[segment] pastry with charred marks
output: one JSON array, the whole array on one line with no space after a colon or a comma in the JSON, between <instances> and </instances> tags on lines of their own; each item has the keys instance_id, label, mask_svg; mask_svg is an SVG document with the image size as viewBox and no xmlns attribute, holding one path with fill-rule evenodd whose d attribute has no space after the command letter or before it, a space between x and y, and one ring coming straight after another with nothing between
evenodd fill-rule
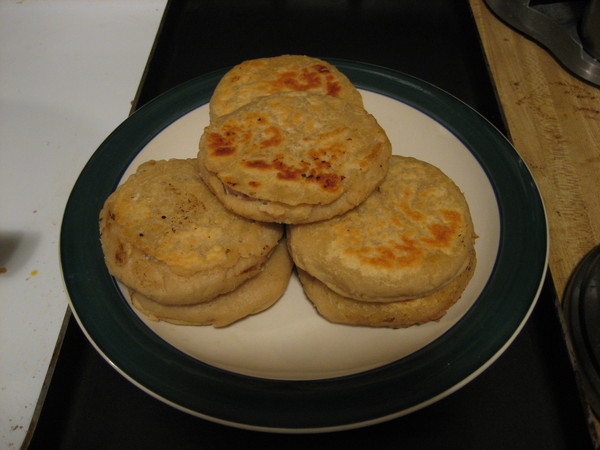
<instances>
[{"instance_id":1,"label":"pastry with charred marks","mask_svg":"<svg viewBox=\"0 0 600 450\"><path fill-rule=\"evenodd\" d=\"M205 129L200 141L198 157L200 174L215 195L232 211L247 218L268 222L297 224L327 219L344 213L364 201L382 181L387 172L392 149L389 139L374 117L361 107L330 96L295 91L275 94L259 98L229 114L216 119Z\"/></svg>"},{"instance_id":2,"label":"pastry with charred marks","mask_svg":"<svg viewBox=\"0 0 600 450\"><path fill-rule=\"evenodd\" d=\"M299 91L315 93L339 98L363 107L361 94L345 75L338 70L335 66L318 58L301 55L282 55L280 56L247 60L235 66L224 75L216 87L209 104L209 111L211 120L232 112L258 97L289 91Z\"/></svg>"},{"instance_id":3,"label":"pastry with charred marks","mask_svg":"<svg viewBox=\"0 0 600 450\"><path fill-rule=\"evenodd\" d=\"M438 168L418 159L394 155L391 159L389 172L384 181L361 205L345 214L325 221L288 227L287 236L290 252L296 265L342 296L366 302L392 302L429 296L459 276L471 262L474 249L475 232L466 199L454 182Z\"/></svg>"}]
</instances>

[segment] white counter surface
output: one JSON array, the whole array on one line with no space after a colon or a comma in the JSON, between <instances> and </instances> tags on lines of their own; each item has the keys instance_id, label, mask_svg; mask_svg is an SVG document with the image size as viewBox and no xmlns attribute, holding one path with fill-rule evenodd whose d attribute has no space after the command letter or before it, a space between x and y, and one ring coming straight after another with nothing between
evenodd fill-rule
<instances>
[{"instance_id":1,"label":"white counter surface","mask_svg":"<svg viewBox=\"0 0 600 450\"><path fill-rule=\"evenodd\" d=\"M32 420L68 306L59 260L59 235L63 211L72 186L85 163L107 135L127 117L164 11L166 0L19 0L0 0L0 343L0 449L21 448Z\"/></svg>"}]
</instances>

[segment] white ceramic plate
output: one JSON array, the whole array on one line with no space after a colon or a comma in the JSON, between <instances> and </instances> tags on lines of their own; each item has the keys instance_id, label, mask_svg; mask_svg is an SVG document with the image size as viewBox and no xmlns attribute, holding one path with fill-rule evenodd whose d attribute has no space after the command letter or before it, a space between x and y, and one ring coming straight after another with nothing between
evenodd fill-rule
<instances>
[{"instance_id":1,"label":"white ceramic plate","mask_svg":"<svg viewBox=\"0 0 600 450\"><path fill-rule=\"evenodd\" d=\"M362 91L366 109L374 115L389 135L395 154L413 156L436 165L449 175L465 193L479 237L476 242L478 263L473 277L462 297L440 321L403 329L391 330L333 324L320 317L305 296L295 275L283 297L271 309L224 328L178 326L148 320L130 307L125 291L106 272L98 239L98 213L110 192L145 160L196 157L199 136L208 122L207 102L223 71L201 77L166 93L131 116L100 147L81 174L66 209L61 242L63 268L74 314L93 344L123 375L151 394L180 409L211 420L245 428L293 432L341 430L386 420L413 411L449 394L479 374L504 351L522 327L536 301L547 266L547 232L543 207L532 177L510 144L484 119L467 106L437 88L403 74L359 63L333 61Z\"/></svg>"}]
</instances>

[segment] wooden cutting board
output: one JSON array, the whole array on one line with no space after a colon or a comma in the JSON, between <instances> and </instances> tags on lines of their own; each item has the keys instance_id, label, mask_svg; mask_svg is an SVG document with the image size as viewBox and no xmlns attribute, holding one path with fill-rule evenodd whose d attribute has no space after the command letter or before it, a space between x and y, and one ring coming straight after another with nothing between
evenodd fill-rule
<instances>
[{"instance_id":1,"label":"wooden cutting board","mask_svg":"<svg viewBox=\"0 0 600 450\"><path fill-rule=\"evenodd\" d=\"M561 298L568 278L578 261L600 241L600 89L577 79L564 70L548 52L502 23L487 9L482 0L470 0L512 142L529 167L543 196L550 230L550 267L559 298Z\"/></svg>"},{"instance_id":2,"label":"wooden cutting board","mask_svg":"<svg viewBox=\"0 0 600 450\"><path fill-rule=\"evenodd\" d=\"M531 171L542 195L548 220L550 240L549 266L555 285L559 302L561 302L568 278L582 257L600 242L600 89L571 75L545 50L539 45L503 23L486 6L483 0L470 0L471 7L504 116L511 141ZM600 426L589 410L590 428L597 445L599 445Z\"/></svg>"}]
</instances>

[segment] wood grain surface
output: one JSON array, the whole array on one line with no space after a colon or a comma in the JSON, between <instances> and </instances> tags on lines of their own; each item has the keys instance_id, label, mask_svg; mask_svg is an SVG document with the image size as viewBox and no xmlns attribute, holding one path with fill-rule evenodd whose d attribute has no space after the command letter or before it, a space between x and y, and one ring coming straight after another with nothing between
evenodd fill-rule
<instances>
[{"instance_id":1,"label":"wood grain surface","mask_svg":"<svg viewBox=\"0 0 600 450\"><path fill-rule=\"evenodd\" d=\"M600 241L600 89L571 76L545 49L499 21L487 8L482 0L470 0L482 41L512 142L532 172L544 200L550 231L550 250L549 265L559 297L561 299L568 278L578 261Z\"/></svg>"},{"instance_id":2,"label":"wood grain surface","mask_svg":"<svg viewBox=\"0 0 600 450\"><path fill-rule=\"evenodd\" d=\"M548 220L550 240L549 266L560 303L570 274L582 257L600 242L600 89L569 74L544 48L500 21L486 6L483 0L469 0L512 143L531 171L542 195ZM596 446L600 448L600 424L582 395L583 404L587 411L590 432ZM577 371L577 362L572 353L573 370Z\"/></svg>"}]
</instances>

